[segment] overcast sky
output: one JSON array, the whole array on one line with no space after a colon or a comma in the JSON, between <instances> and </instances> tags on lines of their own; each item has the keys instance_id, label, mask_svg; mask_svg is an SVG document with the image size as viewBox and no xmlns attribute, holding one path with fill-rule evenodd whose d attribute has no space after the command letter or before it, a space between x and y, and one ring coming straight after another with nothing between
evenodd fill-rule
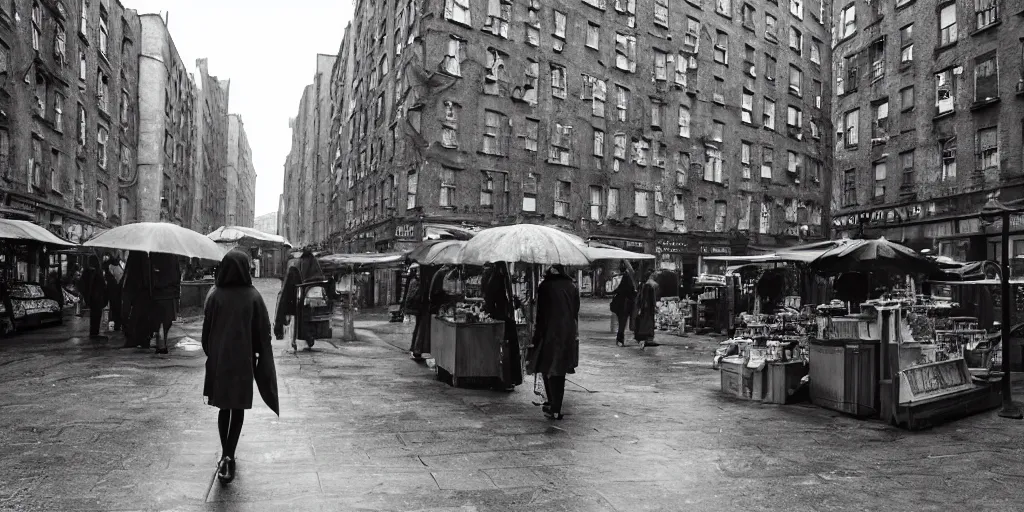
<instances>
[{"instance_id":1,"label":"overcast sky","mask_svg":"<svg viewBox=\"0 0 1024 512\"><path fill-rule=\"evenodd\" d=\"M229 110L242 116L252 151L257 178L255 216L276 211L283 181L283 166L292 142L287 120L296 115L303 88L312 82L317 53L336 54L352 11L351 0L157 0L121 0L123 5L140 13L169 12L169 29L182 60L191 69L197 58L208 57L210 73L221 79L231 79Z\"/></svg>"}]
</instances>

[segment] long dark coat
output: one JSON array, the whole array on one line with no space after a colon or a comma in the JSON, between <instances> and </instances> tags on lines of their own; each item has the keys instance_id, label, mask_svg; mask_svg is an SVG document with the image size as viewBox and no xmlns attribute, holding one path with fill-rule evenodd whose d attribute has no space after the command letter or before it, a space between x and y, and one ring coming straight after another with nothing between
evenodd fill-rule
<instances>
[{"instance_id":1,"label":"long dark coat","mask_svg":"<svg viewBox=\"0 0 1024 512\"><path fill-rule=\"evenodd\" d=\"M642 286L636 300L637 312L637 316L634 333L636 341L650 341L654 339L655 331L655 313L657 301L659 285L650 277Z\"/></svg>"},{"instance_id":2,"label":"long dark coat","mask_svg":"<svg viewBox=\"0 0 1024 512\"><path fill-rule=\"evenodd\" d=\"M89 267L83 272L80 286L86 305L91 309L102 309L107 305L108 297L106 287L106 283L102 272L99 267L99 260L94 256L90 256Z\"/></svg>"},{"instance_id":3,"label":"long dark coat","mask_svg":"<svg viewBox=\"0 0 1024 512\"><path fill-rule=\"evenodd\" d=\"M621 316L625 315L632 320L637 292L633 278L629 272L623 272L619 284L615 290L610 306L611 311L617 315Z\"/></svg>"},{"instance_id":4,"label":"long dark coat","mask_svg":"<svg viewBox=\"0 0 1024 512\"><path fill-rule=\"evenodd\" d=\"M284 338L284 328L289 318L297 315L300 306L297 300L299 287L304 283L322 282L327 280L318 262L313 254L307 251L303 253L297 261L289 262L288 270L279 295L273 329L274 335L279 340ZM330 286L328 291L333 293L334 287Z\"/></svg>"},{"instance_id":5,"label":"long dark coat","mask_svg":"<svg viewBox=\"0 0 1024 512\"><path fill-rule=\"evenodd\" d=\"M126 262L122 283L121 298L122 303L121 312L122 328L128 341L140 344L147 343L153 332L150 312L153 307L150 285L149 258L148 254L143 252L130 252Z\"/></svg>"},{"instance_id":6,"label":"long dark coat","mask_svg":"<svg viewBox=\"0 0 1024 512\"><path fill-rule=\"evenodd\" d=\"M431 319L440 309L445 297L441 283L434 279L440 268L439 266L420 266L420 280L418 284L419 307L416 316L416 324L411 345L410 351L416 354L430 353L431 347Z\"/></svg>"},{"instance_id":7,"label":"long dark coat","mask_svg":"<svg viewBox=\"0 0 1024 512\"><path fill-rule=\"evenodd\" d=\"M177 307L177 302L180 298L181 280L181 274L179 257L175 255L156 253L151 253L150 257L151 279L151 294L153 301L153 309L150 314L152 324L151 328L154 332L161 326L169 327L176 319Z\"/></svg>"},{"instance_id":8,"label":"long dark coat","mask_svg":"<svg viewBox=\"0 0 1024 512\"><path fill-rule=\"evenodd\" d=\"M268 407L279 415L279 404L276 375L271 338L271 324L266 306L259 292L253 287L249 267L249 256L242 252L233 250L226 254L219 267L216 282L206 301L201 344L207 357L203 394L208 398L209 405L225 409L251 409L253 400L253 381L255 380L261 396Z\"/></svg>"},{"instance_id":9,"label":"long dark coat","mask_svg":"<svg viewBox=\"0 0 1024 512\"><path fill-rule=\"evenodd\" d=\"M536 308L537 313L532 346L527 355L527 368L530 373L559 376L574 372L579 360L578 321L580 306L579 293L572 279L562 274L555 274L546 276L538 288Z\"/></svg>"},{"instance_id":10,"label":"long dark coat","mask_svg":"<svg viewBox=\"0 0 1024 512\"><path fill-rule=\"evenodd\" d=\"M514 314L514 305L510 298L510 284L506 263L498 263L485 277L482 281L482 289L484 301L483 310L493 318L504 322L504 333L501 366L501 382L508 387L522 384L522 374L521 357L517 327Z\"/></svg>"}]
</instances>

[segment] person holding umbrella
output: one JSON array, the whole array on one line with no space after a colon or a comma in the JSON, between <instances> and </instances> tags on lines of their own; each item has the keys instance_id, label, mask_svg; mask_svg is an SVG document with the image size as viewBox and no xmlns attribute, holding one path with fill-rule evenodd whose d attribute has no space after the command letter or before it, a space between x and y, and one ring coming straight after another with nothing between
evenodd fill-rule
<instances>
[{"instance_id":1,"label":"person holding umbrella","mask_svg":"<svg viewBox=\"0 0 1024 512\"><path fill-rule=\"evenodd\" d=\"M579 361L578 318L580 307L579 293L574 282L566 273L563 265L552 265L537 290L537 313L533 338L527 354L527 368L530 373L541 374L549 401L542 410L549 419L561 420L566 374L574 373Z\"/></svg>"},{"instance_id":2,"label":"person holding umbrella","mask_svg":"<svg viewBox=\"0 0 1024 512\"><path fill-rule=\"evenodd\" d=\"M83 296L90 311L90 338L98 338L100 334L100 325L102 318L103 311L107 304L108 300L106 285L102 270L100 268L100 261L98 257L94 255L89 255L87 270L84 271L81 279Z\"/></svg>"},{"instance_id":3,"label":"person holding umbrella","mask_svg":"<svg viewBox=\"0 0 1024 512\"><path fill-rule=\"evenodd\" d=\"M229 483L235 478L235 453L240 436L245 410L252 408L254 379L265 404L279 416L279 401L271 335L272 328L267 308L260 294L252 285L249 255L233 249L225 255L218 269L215 285L206 298L201 344L207 357L203 393L209 405L219 408L218 425L222 449L222 456L218 465L217 477L223 485Z\"/></svg>"}]
</instances>

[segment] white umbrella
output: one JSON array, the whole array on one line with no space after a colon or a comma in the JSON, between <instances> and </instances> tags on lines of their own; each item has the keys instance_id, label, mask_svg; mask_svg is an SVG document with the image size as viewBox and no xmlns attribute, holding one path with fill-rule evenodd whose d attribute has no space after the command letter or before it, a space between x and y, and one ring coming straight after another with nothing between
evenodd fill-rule
<instances>
[{"instance_id":1,"label":"white umbrella","mask_svg":"<svg viewBox=\"0 0 1024 512\"><path fill-rule=\"evenodd\" d=\"M163 253L215 261L220 261L227 251L206 236L186 228L163 222L140 222L113 228L84 243L83 246L153 253Z\"/></svg>"},{"instance_id":2,"label":"white umbrella","mask_svg":"<svg viewBox=\"0 0 1024 512\"><path fill-rule=\"evenodd\" d=\"M465 264L476 265L501 261L550 265L558 264L570 266L589 266L591 262L586 253L586 248L580 242L579 238L550 227L530 224L519 224L486 229L477 234L465 244L460 255L461 262Z\"/></svg>"},{"instance_id":3,"label":"white umbrella","mask_svg":"<svg viewBox=\"0 0 1024 512\"><path fill-rule=\"evenodd\" d=\"M284 237L263 232L253 228L238 226L221 226L206 236L218 243L225 243L265 245L282 245L289 248L292 246Z\"/></svg>"}]
</instances>

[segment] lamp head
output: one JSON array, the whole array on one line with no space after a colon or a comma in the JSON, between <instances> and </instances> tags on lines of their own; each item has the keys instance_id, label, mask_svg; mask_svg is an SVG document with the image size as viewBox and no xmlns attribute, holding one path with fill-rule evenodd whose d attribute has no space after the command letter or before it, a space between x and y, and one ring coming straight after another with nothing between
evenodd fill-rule
<instances>
[{"instance_id":1,"label":"lamp head","mask_svg":"<svg viewBox=\"0 0 1024 512\"><path fill-rule=\"evenodd\" d=\"M990 198L982 208L980 215L983 222L993 223L1004 215L1009 213L1014 210L1001 203L998 199Z\"/></svg>"}]
</instances>

